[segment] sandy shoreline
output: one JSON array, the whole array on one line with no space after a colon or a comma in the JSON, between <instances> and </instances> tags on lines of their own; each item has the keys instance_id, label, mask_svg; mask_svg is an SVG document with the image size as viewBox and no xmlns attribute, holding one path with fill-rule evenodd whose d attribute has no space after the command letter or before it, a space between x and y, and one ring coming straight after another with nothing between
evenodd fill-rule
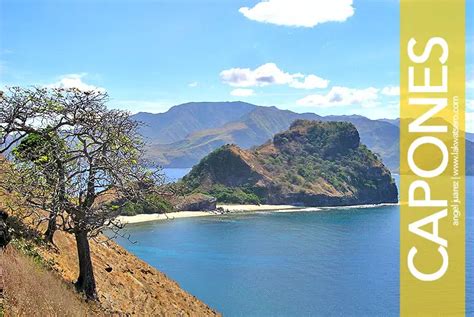
<instances>
[{"instance_id":1,"label":"sandy shoreline","mask_svg":"<svg viewBox=\"0 0 474 317\"><path fill-rule=\"evenodd\" d=\"M208 211L182 211L180 212L175 212L163 214L141 214L133 216L120 216L116 218L121 221L120 222L124 224L128 224L146 222L160 220L170 220L180 218L185 218L196 217L216 215L216 213Z\"/></svg>"},{"instance_id":2,"label":"sandy shoreline","mask_svg":"<svg viewBox=\"0 0 474 317\"><path fill-rule=\"evenodd\" d=\"M181 211L179 212L175 212L163 214L143 214L132 216L120 216L116 218L125 224L138 223L161 220L169 220L181 218L223 215L221 213L214 211ZM218 209L219 207L224 210L224 214L229 213L249 212L268 211L291 211L304 210L305 208L289 205L217 205Z\"/></svg>"},{"instance_id":3,"label":"sandy shoreline","mask_svg":"<svg viewBox=\"0 0 474 317\"><path fill-rule=\"evenodd\" d=\"M294 210L300 210L305 208L300 206L286 205L222 205L218 204L217 206L218 208L222 208L225 212L244 212L267 211L273 211Z\"/></svg>"},{"instance_id":4,"label":"sandy shoreline","mask_svg":"<svg viewBox=\"0 0 474 317\"><path fill-rule=\"evenodd\" d=\"M129 224L163 220L169 220L183 218L210 216L225 215L231 213L260 212L270 211L271 212L287 212L310 211L316 211L327 210L336 208L341 209L364 208L370 208L382 206L396 205L398 204L377 204L375 205L340 206L338 207L305 207L289 205L218 205L216 207L224 209L224 213L220 213L216 211L184 211L161 214L143 214L132 216L120 216L116 218L124 224Z\"/></svg>"}]
</instances>

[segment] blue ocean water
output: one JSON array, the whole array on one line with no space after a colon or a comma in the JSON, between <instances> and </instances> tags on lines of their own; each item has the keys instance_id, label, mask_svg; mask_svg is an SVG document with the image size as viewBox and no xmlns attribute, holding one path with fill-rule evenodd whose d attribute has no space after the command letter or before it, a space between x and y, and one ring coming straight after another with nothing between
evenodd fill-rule
<instances>
[{"instance_id":1,"label":"blue ocean water","mask_svg":"<svg viewBox=\"0 0 474 317\"><path fill-rule=\"evenodd\" d=\"M226 316L300 316L304 315L331 316L399 316L399 206L385 206L371 208L343 208L321 211L289 213L261 213L215 217L192 218L132 225L127 228L136 244L124 240L118 241L130 251L173 278L185 289ZM474 226L474 219L472 213L468 216L467 271L467 298L469 315L474 315L474 237L472 233ZM473 176L468 181L469 194L468 211L473 209Z\"/></svg>"}]
</instances>

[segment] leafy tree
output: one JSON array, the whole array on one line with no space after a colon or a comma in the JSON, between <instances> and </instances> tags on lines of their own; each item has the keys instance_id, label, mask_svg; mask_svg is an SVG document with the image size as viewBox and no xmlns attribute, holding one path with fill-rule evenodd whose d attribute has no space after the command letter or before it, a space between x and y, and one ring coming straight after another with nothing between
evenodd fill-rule
<instances>
[{"instance_id":1,"label":"leafy tree","mask_svg":"<svg viewBox=\"0 0 474 317\"><path fill-rule=\"evenodd\" d=\"M48 226L44 235L47 242L54 244L53 240L54 234L57 229L56 221L60 205L60 201L64 200L65 190L65 175L62 157L64 157L66 148L63 141L55 132L45 129L45 131L35 132L29 133L25 138L21 140L20 144L13 149L12 153L16 162L28 163L32 163L41 170L44 175L44 179L52 190L54 196L51 210L48 221Z\"/></svg>"},{"instance_id":2,"label":"leafy tree","mask_svg":"<svg viewBox=\"0 0 474 317\"><path fill-rule=\"evenodd\" d=\"M143 144L137 131L138 123L130 119L129 113L123 111L107 109L108 94L98 91L81 91L77 89L65 89L25 88L13 87L0 97L0 152L10 158L11 168L7 169L8 174L0 185L10 192L15 193L30 218L36 219L40 223L47 220L49 230L61 230L75 235L79 264L79 276L75 284L77 289L85 294L87 299L97 300L96 286L89 245L89 239L97 236L106 227L116 231L122 228L122 224L115 218L117 206L108 202L118 198L123 206L129 202L138 203L153 194L159 194L158 187L165 180L158 170L154 172L146 168L142 158ZM52 223L55 228L49 228Z\"/></svg>"}]
</instances>

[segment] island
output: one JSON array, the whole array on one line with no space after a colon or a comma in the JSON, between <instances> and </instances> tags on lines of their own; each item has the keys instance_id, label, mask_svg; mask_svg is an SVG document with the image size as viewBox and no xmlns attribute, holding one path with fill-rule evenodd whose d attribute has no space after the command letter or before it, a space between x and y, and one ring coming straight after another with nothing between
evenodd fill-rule
<instances>
[{"instance_id":1,"label":"island","mask_svg":"<svg viewBox=\"0 0 474 317\"><path fill-rule=\"evenodd\" d=\"M219 203L291 205L311 207L359 205L367 204L398 203L398 190L390 172L383 164L380 158L361 143L359 134L355 126L349 122L296 120L287 131L276 134L271 140L260 146L249 150L245 150L233 144L224 145L203 158L182 180L191 193L201 193L215 197Z\"/></svg>"}]
</instances>

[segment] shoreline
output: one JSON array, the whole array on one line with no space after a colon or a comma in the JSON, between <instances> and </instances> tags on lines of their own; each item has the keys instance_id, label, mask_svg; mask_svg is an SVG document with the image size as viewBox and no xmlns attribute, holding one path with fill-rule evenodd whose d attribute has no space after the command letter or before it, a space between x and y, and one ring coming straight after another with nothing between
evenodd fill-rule
<instances>
[{"instance_id":1,"label":"shoreline","mask_svg":"<svg viewBox=\"0 0 474 317\"><path fill-rule=\"evenodd\" d=\"M116 219L120 221L123 224L129 224L140 223L144 222L169 220L183 218L199 217L206 216L217 215L217 213L210 211L179 211L181 212L176 212L157 214L159 213L151 214L140 214L132 216L118 216Z\"/></svg>"},{"instance_id":2,"label":"shoreline","mask_svg":"<svg viewBox=\"0 0 474 317\"><path fill-rule=\"evenodd\" d=\"M131 216L119 216L116 218L124 224L129 224L138 223L161 220L169 220L183 218L224 215L231 213L256 212L261 211L291 211L289 210L295 211L305 209L301 207L289 205L219 205L216 207L224 210L223 214L217 211L182 211L160 214L142 214Z\"/></svg>"},{"instance_id":3,"label":"shoreline","mask_svg":"<svg viewBox=\"0 0 474 317\"><path fill-rule=\"evenodd\" d=\"M291 205L270 205L266 204L258 205L248 205L238 204L234 205L230 204L218 204L216 208L222 208L226 212L246 212L269 211L276 211L297 210L301 210L306 208L306 207Z\"/></svg>"},{"instance_id":4,"label":"shoreline","mask_svg":"<svg viewBox=\"0 0 474 317\"><path fill-rule=\"evenodd\" d=\"M399 205L399 203L384 203L380 204L372 204L364 205L344 206L322 207L306 207L290 205L217 205L218 208L222 208L224 211L223 213L216 211L182 211L160 214L157 213L153 214L142 214L131 216L118 216L117 219L124 224L134 224L155 221L171 220L175 219L212 216L219 216L242 213L267 212L291 212L314 211L321 211L335 209L374 208L384 206Z\"/></svg>"}]
</instances>

